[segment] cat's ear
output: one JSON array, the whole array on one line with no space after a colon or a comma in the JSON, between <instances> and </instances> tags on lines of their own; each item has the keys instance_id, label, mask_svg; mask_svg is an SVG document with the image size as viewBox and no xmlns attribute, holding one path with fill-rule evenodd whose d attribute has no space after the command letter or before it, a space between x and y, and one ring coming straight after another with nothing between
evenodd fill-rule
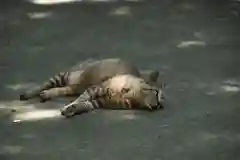
<instances>
[{"instance_id":1,"label":"cat's ear","mask_svg":"<svg viewBox=\"0 0 240 160\"><path fill-rule=\"evenodd\" d=\"M158 70L152 70L148 71L141 71L141 75L144 80L148 83L152 84L153 83L157 83L159 77L159 73L160 74Z\"/></svg>"},{"instance_id":2,"label":"cat's ear","mask_svg":"<svg viewBox=\"0 0 240 160\"><path fill-rule=\"evenodd\" d=\"M154 70L150 72L149 75L149 82L157 82L157 81L159 77L159 71L155 70Z\"/></svg>"}]
</instances>

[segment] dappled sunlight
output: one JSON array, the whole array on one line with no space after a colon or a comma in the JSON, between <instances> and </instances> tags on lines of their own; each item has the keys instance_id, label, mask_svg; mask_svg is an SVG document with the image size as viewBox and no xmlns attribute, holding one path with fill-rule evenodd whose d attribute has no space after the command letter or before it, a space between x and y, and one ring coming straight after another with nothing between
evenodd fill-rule
<instances>
[{"instance_id":1,"label":"dappled sunlight","mask_svg":"<svg viewBox=\"0 0 240 160\"><path fill-rule=\"evenodd\" d=\"M206 91L205 94L209 96L213 96L217 94L217 92L213 91Z\"/></svg>"},{"instance_id":2,"label":"dappled sunlight","mask_svg":"<svg viewBox=\"0 0 240 160\"><path fill-rule=\"evenodd\" d=\"M22 146L14 145L8 145L1 147L0 152L0 153L5 154L18 154L23 151L23 147Z\"/></svg>"},{"instance_id":3,"label":"dappled sunlight","mask_svg":"<svg viewBox=\"0 0 240 160\"><path fill-rule=\"evenodd\" d=\"M229 93L235 93L240 92L240 81L239 81L235 79L229 79L227 80L226 80L222 82L221 86L219 86L219 90L222 92Z\"/></svg>"},{"instance_id":4,"label":"dappled sunlight","mask_svg":"<svg viewBox=\"0 0 240 160\"><path fill-rule=\"evenodd\" d=\"M219 138L219 135L217 134L215 134L207 132L204 132L200 134L199 137L201 137L202 140L206 141L213 140Z\"/></svg>"},{"instance_id":5,"label":"dappled sunlight","mask_svg":"<svg viewBox=\"0 0 240 160\"><path fill-rule=\"evenodd\" d=\"M221 86L221 90L225 92L228 92L235 93L240 91L240 81L239 81L235 79L229 79L227 80L226 80L222 82L224 84Z\"/></svg>"},{"instance_id":6,"label":"dappled sunlight","mask_svg":"<svg viewBox=\"0 0 240 160\"><path fill-rule=\"evenodd\" d=\"M4 109L13 110L11 109L18 110L29 110L34 109L37 107L33 104L31 104L25 101L13 100L11 101L0 101L0 109Z\"/></svg>"},{"instance_id":7,"label":"dappled sunlight","mask_svg":"<svg viewBox=\"0 0 240 160\"><path fill-rule=\"evenodd\" d=\"M183 41L178 44L177 45L178 48L187 48L193 46L206 46L206 42L202 41L197 41L199 40L193 41L195 40L191 41Z\"/></svg>"},{"instance_id":8,"label":"dappled sunlight","mask_svg":"<svg viewBox=\"0 0 240 160\"><path fill-rule=\"evenodd\" d=\"M236 134L224 133L216 133L204 132L198 135L201 140L205 141L209 141L223 139L230 141L240 141L240 134Z\"/></svg>"},{"instance_id":9,"label":"dappled sunlight","mask_svg":"<svg viewBox=\"0 0 240 160\"><path fill-rule=\"evenodd\" d=\"M36 87L38 85L35 83L19 83L15 84L7 84L6 87L8 89L14 90L15 91L25 89L23 90L28 89L29 89L33 87Z\"/></svg>"},{"instance_id":10,"label":"dappled sunlight","mask_svg":"<svg viewBox=\"0 0 240 160\"><path fill-rule=\"evenodd\" d=\"M126 6L122 6L117 8L115 8L112 12L111 10L110 15L121 16L127 16L131 15L131 12L130 7Z\"/></svg>"},{"instance_id":11,"label":"dappled sunlight","mask_svg":"<svg viewBox=\"0 0 240 160\"><path fill-rule=\"evenodd\" d=\"M224 85L222 86L221 87L222 91L226 92L230 92L235 93L240 91L240 88L237 86Z\"/></svg>"},{"instance_id":12,"label":"dappled sunlight","mask_svg":"<svg viewBox=\"0 0 240 160\"><path fill-rule=\"evenodd\" d=\"M0 104L0 109L1 113L5 113L6 110L7 112L6 113L10 113L10 118L12 122L18 123L24 121L32 121L48 119L58 118L62 117L58 108L56 109L45 109L41 108L41 105L45 105L47 104L42 104L38 105L33 103L29 103L25 101L14 100L12 101L1 101Z\"/></svg>"},{"instance_id":13,"label":"dappled sunlight","mask_svg":"<svg viewBox=\"0 0 240 160\"><path fill-rule=\"evenodd\" d=\"M62 117L59 110L57 109L36 109L32 111L22 112L24 113L18 113L14 114L12 118L13 122L18 123L22 122L23 121L35 121L45 119L59 118Z\"/></svg>"},{"instance_id":14,"label":"dappled sunlight","mask_svg":"<svg viewBox=\"0 0 240 160\"><path fill-rule=\"evenodd\" d=\"M232 94L240 92L240 82L236 80L230 79L228 80L226 80L221 82L211 83L199 82L195 83L195 86L196 88L205 90L205 93L208 95L225 94Z\"/></svg>"},{"instance_id":15,"label":"dappled sunlight","mask_svg":"<svg viewBox=\"0 0 240 160\"><path fill-rule=\"evenodd\" d=\"M240 81L239 81L235 79L228 79L222 82L229 85L236 85L240 86Z\"/></svg>"},{"instance_id":16,"label":"dappled sunlight","mask_svg":"<svg viewBox=\"0 0 240 160\"><path fill-rule=\"evenodd\" d=\"M236 79L230 79L221 81L217 81L213 82L202 81L198 79L192 82L185 82L187 83L180 82L178 85L178 87L180 91L184 91L187 89L196 89L200 90L205 94L210 96L219 95L232 95L240 92L240 81L239 81Z\"/></svg>"},{"instance_id":17,"label":"dappled sunlight","mask_svg":"<svg viewBox=\"0 0 240 160\"><path fill-rule=\"evenodd\" d=\"M31 19L41 19L49 17L52 15L52 12L30 12L32 13L28 13L27 16Z\"/></svg>"}]
</instances>

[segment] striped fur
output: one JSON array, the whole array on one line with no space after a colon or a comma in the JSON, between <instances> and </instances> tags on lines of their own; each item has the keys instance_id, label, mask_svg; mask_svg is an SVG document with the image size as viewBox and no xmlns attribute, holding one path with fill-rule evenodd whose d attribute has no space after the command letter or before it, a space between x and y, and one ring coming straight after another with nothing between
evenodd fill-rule
<instances>
[{"instance_id":1,"label":"striped fur","mask_svg":"<svg viewBox=\"0 0 240 160\"><path fill-rule=\"evenodd\" d=\"M73 102L65 106L61 110L62 115L69 117L73 116L77 113L89 112L95 109L103 108L108 109L146 109L151 110L163 107L162 106L162 89L148 83L144 79L128 74L123 75L119 75L105 81L99 85L95 85L90 87L81 95Z\"/></svg>"},{"instance_id":2,"label":"striped fur","mask_svg":"<svg viewBox=\"0 0 240 160\"><path fill-rule=\"evenodd\" d=\"M45 82L41 85L32 89L31 89L20 95L20 100L26 100L40 96L40 93L45 90L48 90L52 88L63 87L67 85L68 83L69 74L71 74L68 72L61 72L52 77L47 81Z\"/></svg>"},{"instance_id":3,"label":"striped fur","mask_svg":"<svg viewBox=\"0 0 240 160\"><path fill-rule=\"evenodd\" d=\"M89 86L100 84L104 81L117 75L126 74L131 74L138 77L144 77L144 79L150 82L156 82L158 77L158 71L150 71L148 74L144 71L138 71L137 67L126 61L118 58L108 58L110 59L94 60L87 60L80 63L75 66L67 71L61 72L57 74L41 85L39 87L33 88L25 92L20 95L20 100L26 100L39 97L41 102L44 102L55 97L78 96L84 92Z\"/></svg>"}]
</instances>

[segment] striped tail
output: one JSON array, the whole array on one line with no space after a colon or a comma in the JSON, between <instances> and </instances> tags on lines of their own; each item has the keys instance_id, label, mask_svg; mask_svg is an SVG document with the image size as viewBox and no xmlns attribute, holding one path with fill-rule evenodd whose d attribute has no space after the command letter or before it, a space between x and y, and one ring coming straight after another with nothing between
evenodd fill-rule
<instances>
[{"instance_id":1,"label":"striped tail","mask_svg":"<svg viewBox=\"0 0 240 160\"><path fill-rule=\"evenodd\" d=\"M27 100L33 98L38 97L41 91L46 90L51 88L60 87L66 86L68 82L69 72L61 72L57 74L53 77L48 80L48 81L37 87L29 90L24 93L20 94L20 100Z\"/></svg>"}]
</instances>

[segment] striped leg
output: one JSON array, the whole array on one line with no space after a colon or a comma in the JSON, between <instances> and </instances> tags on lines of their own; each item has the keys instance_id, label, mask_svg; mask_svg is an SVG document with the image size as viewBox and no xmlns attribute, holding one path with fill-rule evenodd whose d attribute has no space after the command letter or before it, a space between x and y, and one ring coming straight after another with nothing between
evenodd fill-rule
<instances>
[{"instance_id":1,"label":"striped leg","mask_svg":"<svg viewBox=\"0 0 240 160\"><path fill-rule=\"evenodd\" d=\"M66 117L70 117L76 115L74 114L86 112L96 109L94 108L99 108L100 101L103 100L99 97L104 97L105 95L105 91L100 85L98 86L92 86L90 87L82 94L75 100L71 103L67 105L66 105L60 110L62 115Z\"/></svg>"},{"instance_id":2,"label":"striped leg","mask_svg":"<svg viewBox=\"0 0 240 160\"><path fill-rule=\"evenodd\" d=\"M108 88L103 87L100 85L96 85L90 87L74 101L71 103L65 106L61 109L61 114L66 117L71 117L77 114L91 111L98 108L112 109L117 108L126 109L130 109L132 108L132 104L131 100L127 99L124 99L121 95L121 93L116 93L110 89Z\"/></svg>"},{"instance_id":3,"label":"striped leg","mask_svg":"<svg viewBox=\"0 0 240 160\"><path fill-rule=\"evenodd\" d=\"M132 107L131 101L129 100L123 100L119 101L111 100L106 97L99 97L95 99L92 99L86 91L84 96L84 94L77 98L76 100L69 104L65 106L60 110L62 115L68 118L71 117L76 116L74 115L92 111L96 109L102 108L109 109L117 109L119 105L119 109L131 109ZM116 103L111 103L111 102L115 102Z\"/></svg>"},{"instance_id":4,"label":"striped leg","mask_svg":"<svg viewBox=\"0 0 240 160\"><path fill-rule=\"evenodd\" d=\"M91 100L87 100L85 101L84 101L76 103L70 103L70 104L65 106L60 110L62 115L68 118L74 116L74 115L88 112L92 111L96 108L97 108L94 104L93 102L96 100L90 101ZM98 104L97 102L94 103Z\"/></svg>"},{"instance_id":5,"label":"striped leg","mask_svg":"<svg viewBox=\"0 0 240 160\"><path fill-rule=\"evenodd\" d=\"M39 86L29 90L24 93L20 94L20 99L21 101L26 100L33 98L38 97L41 91L47 90L51 88L58 87L63 87L67 84L68 80L69 73L67 72L61 72L55 75L55 76L51 78L47 81L43 83L43 84Z\"/></svg>"},{"instance_id":6,"label":"striped leg","mask_svg":"<svg viewBox=\"0 0 240 160\"><path fill-rule=\"evenodd\" d=\"M51 99L57 97L72 96L76 94L73 88L74 87L67 86L69 87L50 88L52 89L42 91L39 95L40 99L41 99L40 102L46 102L46 101Z\"/></svg>"},{"instance_id":7,"label":"striped leg","mask_svg":"<svg viewBox=\"0 0 240 160\"><path fill-rule=\"evenodd\" d=\"M37 97L42 90L43 92L43 90L52 88L52 84L47 82L45 83L41 86L35 88L25 92L25 93L20 94L20 99L21 101L31 99Z\"/></svg>"}]
</instances>

